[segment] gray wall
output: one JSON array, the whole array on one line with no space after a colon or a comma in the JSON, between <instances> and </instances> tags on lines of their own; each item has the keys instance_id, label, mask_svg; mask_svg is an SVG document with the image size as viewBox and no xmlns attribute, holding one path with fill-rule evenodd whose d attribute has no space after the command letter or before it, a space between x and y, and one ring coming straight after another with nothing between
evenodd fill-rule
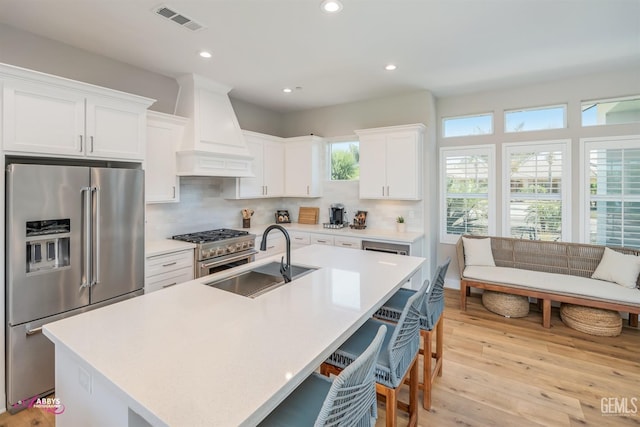
<instances>
[{"instance_id":1,"label":"gray wall","mask_svg":"<svg viewBox=\"0 0 640 427\"><path fill-rule=\"evenodd\" d=\"M579 233L579 155L579 138L640 134L640 125L633 124L602 126L581 128L581 101L628 96L640 94L640 76L637 69L619 69L621 70L585 75L578 77L522 87L438 99L436 104L437 116L438 147L483 144L495 144L496 148L497 179L496 192L498 204L496 212L499 234L502 221L502 214L500 202L502 198L501 167L503 143L563 139L571 139L572 179L570 184L572 189L572 240L577 241ZM504 110L559 104L567 104L567 128L563 129L504 134ZM441 125L443 117L474 114L485 112L494 112L494 134L468 137L441 138ZM439 260L451 255L452 263L447 273L448 286L456 286L460 283L454 245L439 243L437 251Z\"/></svg>"},{"instance_id":2,"label":"gray wall","mask_svg":"<svg viewBox=\"0 0 640 427\"><path fill-rule=\"evenodd\" d=\"M151 98L158 100L149 108L153 110L173 114L178 90L176 79L155 73L121 62L23 31L4 24L0 24L0 62L101 86Z\"/></svg>"},{"instance_id":3,"label":"gray wall","mask_svg":"<svg viewBox=\"0 0 640 427\"><path fill-rule=\"evenodd\" d=\"M233 99L233 90L230 94L230 100L239 122L241 129L277 136L282 136L283 132L283 122L284 118L282 113L275 112L238 99Z\"/></svg>"},{"instance_id":4,"label":"gray wall","mask_svg":"<svg viewBox=\"0 0 640 427\"><path fill-rule=\"evenodd\" d=\"M432 94L425 90L396 96L356 102L321 108L288 113L284 115L283 129L285 137L290 137L313 134L325 137L348 135L354 135L354 130L405 124L420 123L430 126L429 119L432 113L431 106Z\"/></svg>"}]
</instances>

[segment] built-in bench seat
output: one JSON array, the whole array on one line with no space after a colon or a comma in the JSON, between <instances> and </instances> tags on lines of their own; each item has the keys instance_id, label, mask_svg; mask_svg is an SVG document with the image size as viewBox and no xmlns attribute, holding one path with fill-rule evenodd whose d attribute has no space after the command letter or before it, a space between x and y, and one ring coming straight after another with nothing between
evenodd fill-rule
<instances>
[{"instance_id":1,"label":"built-in bench seat","mask_svg":"<svg viewBox=\"0 0 640 427\"><path fill-rule=\"evenodd\" d=\"M611 282L590 278L600 262L605 246L558 242L549 242L497 237L490 237L495 266L465 265L465 254L462 239L457 243L457 250L461 280L461 309L466 310L466 299L472 287L520 295L537 298L542 307L544 327L550 328L551 302L555 301L619 311L629 313L629 324L637 327L640 310L640 276L637 280L635 288L630 288ZM625 254L639 255L640 251L627 248L611 248ZM475 236L463 236L469 238Z\"/></svg>"}]
</instances>

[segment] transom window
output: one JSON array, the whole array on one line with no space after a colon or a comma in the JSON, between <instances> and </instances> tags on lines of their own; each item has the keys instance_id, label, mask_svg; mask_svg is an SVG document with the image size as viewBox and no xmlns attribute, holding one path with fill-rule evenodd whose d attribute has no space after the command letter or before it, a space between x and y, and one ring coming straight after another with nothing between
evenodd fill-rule
<instances>
[{"instance_id":1,"label":"transom window","mask_svg":"<svg viewBox=\"0 0 640 427\"><path fill-rule=\"evenodd\" d=\"M614 124L635 123L640 123L640 96L625 98L582 102L582 126L610 125Z\"/></svg>"},{"instance_id":2,"label":"transom window","mask_svg":"<svg viewBox=\"0 0 640 427\"><path fill-rule=\"evenodd\" d=\"M558 106L552 106L505 111L505 133L532 131L541 130L566 128L566 105L560 105Z\"/></svg>"},{"instance_id":3,"label":"transom window","mask_svg":"<svg viewBox=\"0 0 640 427\"><path fill-rule=\"evenodd\" d=\"M484 114L443 118L442 122L443 130L443 137L454 137L478 135L493 134L493 113L487 113Z\"/></svg>"}]
</instances>

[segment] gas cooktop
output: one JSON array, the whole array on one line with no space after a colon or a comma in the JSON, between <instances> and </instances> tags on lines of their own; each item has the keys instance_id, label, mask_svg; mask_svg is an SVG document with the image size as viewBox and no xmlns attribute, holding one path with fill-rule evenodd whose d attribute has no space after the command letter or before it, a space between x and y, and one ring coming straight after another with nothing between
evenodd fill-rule
<instances>
[{"instance_id":1,"label":"gas cooktop","mask_svg":"<svg viewBox=\"0 0 640 427\"><path fill-rule=\"evenodd\" d=\"M218 229L199 232L185 234L173 236L172 239L177 240L198 244L221 241L234 238L245 236L249 234L247 231L243 231L223 228L222 229Z\"/></svg>"}]
</instances>

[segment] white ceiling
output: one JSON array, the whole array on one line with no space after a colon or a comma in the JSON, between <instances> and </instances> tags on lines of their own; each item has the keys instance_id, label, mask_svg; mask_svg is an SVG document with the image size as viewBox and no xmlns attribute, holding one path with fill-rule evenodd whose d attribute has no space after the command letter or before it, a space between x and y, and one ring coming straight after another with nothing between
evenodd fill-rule
<instances>
[{"instance_id":1,"label":"white ceiling","mask_svg":"<svg viewBox=\"0 0 640 427\"><path fill-rule=\"evenodd\" d=\"M233 97L278 111L300 110L427 89L440 96L532 83L618 67L640 67L640 0L343 0L344 10L338 15L327 15L320 10L320 0L165 0L164 4L208 27L204 31L192 32L156 15L152 10L164 0L0 0L0 22L83 49L173 77L186 73L197 73L234 88ZM201 49L211 50L214 58L202 61L196 54ZM397 64L398 70L386 72L383 66L390 62ZM290 94L283 94L282 87L303 87Z\"/></svg>"}]
</instances>

